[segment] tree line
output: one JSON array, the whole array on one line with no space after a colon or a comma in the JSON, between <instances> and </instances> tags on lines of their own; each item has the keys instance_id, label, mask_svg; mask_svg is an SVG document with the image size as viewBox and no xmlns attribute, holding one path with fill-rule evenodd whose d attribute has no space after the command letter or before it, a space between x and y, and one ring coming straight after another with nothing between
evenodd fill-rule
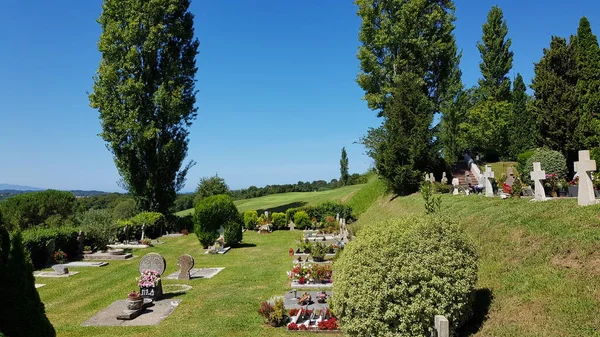
<instances>
[{"instance_id":1,"label":"tree line","mask_svg":"<svg viewBox=\"0 0 600 337\"><path fill-rule=\"evenodd\" d=\"M356 81L365 92L364 99L383 121L380 127L369 129L361 141L374 161L376 169L390 190L398 194L415 192L424 173L439 170L451 170L466 152L481 155L486 161L515 160L519 154L538 147L560 151L570 162L575 161L578 149L590 149L595 160L600 159L600 62L600 48L587 18L581 18L576 35L566 38L553 36L541 59L534 64L534 76L530 85L534 95L528 95L526 83L519 72L511 79L514 54L507 21L500 6L492 7L482 28L482 39L477 45L481 59L479 65L481 76L476 86L467 89L461 79L460 61L462 54L458 49L454 33L455 9L453 1L427 1L357 0L358 14L362 21L359 37L362 44L357 55L361 70ZM433 123L437 115L440 123Z\"/></svg>"}]
</instances>

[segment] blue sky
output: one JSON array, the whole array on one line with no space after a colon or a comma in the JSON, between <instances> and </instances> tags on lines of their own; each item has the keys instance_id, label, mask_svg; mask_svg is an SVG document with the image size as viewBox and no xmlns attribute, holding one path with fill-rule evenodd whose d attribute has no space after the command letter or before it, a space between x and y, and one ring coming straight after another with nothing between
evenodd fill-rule
<instances>
[{"instance_id":1,"label":"blue sky","mask_svg":"<svg viewBox=\"0 0 600 337\"><path fill-rule=\"evenodd\" d=\"M205 1L193 0L191 10L195 15L196 34L200 41L197 80L199 117L191 128L189 157L198 163L189 173L185 191L193 190L200 177L218 173L233 188L321 179L327 180L339 177L339 155L343 145L348 151L351 172L364 172L371 162L360 145L353 144L371 126L380 124L361 98L363 93L355 82L359 66L355 56L359 44L357 37L360 21L352 1L332 0L264 0L260 1L242 0ZM3 0L0 12L0 94L0 182L47 188L119 191L116 182L119 178L110 154L99 137L100 127L96 111L89 107L87 95L100 58L96 45L100 32L96 19L100 14L101 0L69 1L34 1ZM575 33L580 16L587 15L596 33L600 31L600 4L595 0L581 0L568 3L558 0L508 1L500 2L507 19L515 55L513 75L520 71L528 84L533 74L533 63L539 60L552 35L565 36ZM479 74L479 54L476 48L488 10L499 1L475 0L457 0L456 34L459 48L463 50L463 80L468 87L476 84Z\"/></svg>"}]
</instances>

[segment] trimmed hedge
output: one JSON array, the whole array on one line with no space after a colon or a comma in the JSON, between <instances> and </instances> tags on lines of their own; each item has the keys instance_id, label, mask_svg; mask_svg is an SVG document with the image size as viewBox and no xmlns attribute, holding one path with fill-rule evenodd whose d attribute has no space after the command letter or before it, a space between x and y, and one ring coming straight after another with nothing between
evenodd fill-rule
<instances>
[{"instance_id":1,"label":"trimmed hedge","mask_svg":"<svg viewBox=\"0 0 600 337\"><path fill-rule=\"evenodd\" d=\"M257 227L259 222L258 218L258 214L257 211L253 210L248 210L243 213L243 217L245 228L249 230L253 230Z\"/></svg>"},{"instance_id":2,"label":"trimmed hedge","mask_svg":"<svg viewBox=\"0 0 600 337\"><path fill-rule=\"evenodd\" d=\"M285 213L280 213L276 212L271 215L271 217L272 223L275 229L282 230L287 228L286 215Z\"/></svg>"},{"instance_id":3,"label":"trimmed hedge","mask_svg":"<svg viewBox=\"0 0 600 337\"><path fill-rule=\"evenodd\" d=\"M541 162L541 169L547 174L557 174L559 178L566 178L568 171L565 157L559 152L547 149L538 149L525 161L525 174L521 176L526 184L532 184L530 176L530 172L533 171L533 162Z\"/></svg>"},{"instance_id":4,"label":"trimmed hedge","mask_svg":"<svg viewBox=\"0 0 600 337\"><path fill-rule=\"evenodd\" d=\"M329 303L339 319L343 332L350 336L430 336L434 315L444 315L449 320L452 331L463 325L472 313L472 306L477 276L477 256L474 246L456 224L445 218L425 216L411 216L365 227L359 236L347 247L333 266L335 280L334 289L335 295Z\"/></svg>"},{"instance_id":5,"label":"trimmed hedge","mask_svg":"<svg viewBox=\"0 0 600 337\"><path fill-rule=\"evenodd\" d=\"M231 247L239 247L240 243L241 243L243 238L243 234L242 230L243 230L241 221L230 221L225 225L224 230L224 240L227 245Z\"/></svg>"},{"instance_id":6,"label":"trimmed hedge","mask_svg":"<svg viewBox=\"0 0 600 337\"><path fill-rule=\"evenodd\" d=\"M45 267L48 261L51 261L51 257L54 252L60 250L66 253L69 259L76 257L78 245L77 239L78 235L78 229L74 227L59 227L57 228L33 228L22 232L23 243L31 258L33 265L36 269L41 269ZM55 243L55 249L52 251L47 250L52 239Z\"/></svg>"},{"instance_id":7,"label":"trimmed hedge","mask_svg":"<svg viewBox=\"0 0 600 337\"><path fill-rule=\"evenodd\" d=\"M337 213L342 218L349 220L353 219L352 214L352 208L347 205L335 202L329 202L325 202L315 206L305 206L297 208L291 208L286 210L286 220L288 223L294 219L296 213L300 211L307 213L310 219L314 218L318 221L325 221L326 217L329 216L336 217Z\"/></svg>"},{"instance_id":8,"label":"trimmed hedge","mask_svg":"<svg viewBox=\"0 0 600 337\"><path fill-rule=\"evenodd\" d=\"M294 216L294 220L295 228L300 229L306 229L311 227L312 223L310 218L308 214L304 211L297 211Z\"/></svg>"},{"instance_id":9,"label":"trimmed hedge","mask_svg":"<svg viewBox=\"0 0 600 337\"><path fill-rule=\"evenodd\" d=\"M206 248L214 242L219 237L218 232L219 228L231 222L235 222L242 223L237 208L229 196L223 194L209 197L203 199L198 202L195 207L194 218L194 231L203 247Z\"/></svg>"}]
</instances>

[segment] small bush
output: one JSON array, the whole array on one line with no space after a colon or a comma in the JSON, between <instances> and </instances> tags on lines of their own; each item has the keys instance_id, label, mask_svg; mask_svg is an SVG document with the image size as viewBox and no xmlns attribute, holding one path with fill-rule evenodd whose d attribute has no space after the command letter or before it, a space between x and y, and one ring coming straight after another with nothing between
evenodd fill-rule
<instances>
[{"instance_id":1,"label":"small bush","mask_svg":"<svg viewBox=\"0 0 600 337\"><path fill-rule=\"evenodd\" d=\"M365 227L334 264L335 281L334 286L335 295L330 302L344 332L351 336L429 336L432 328L432 320L435 315L444 315L449 319L452 331L461 325L471 316L474 291L477 278L477 258L474 247L457 225L444 218L416 216L398 219Z\"/></svg>"},{"instance_id":2,"label":"small bush","mask_svg":"<svg viewBox=\"0 0 600 337\"><path fill-rule=\"evenodd\" d=\"M285 213L280 213L276 212L271 215L272 223L274 225L275 229L281 230L287 228L286 215Z\"/></svg>"},{"instance_id":3,"label":"small bush","mask_svg":"<svg viewBox=\"0 0 600 337\"><path fill-rule=\"evenodd\" d=\"M525 174L522 174L523 181L528 185L532 184L530 176L530 172L533 171L533 162L541 162L541 169L545 171L546 174L557 174L559 179L563 179L566 178L568 171L565 157L559 152L547 149L537 149L527 160L525 166Z\"/></svg>"},{"instance_id":4,"label":"small bush","mask_svg":"<svg viewBox=\"0 0 600 337\"><path fill-rule=\"evenodd\" d=\"M441 206L441 196L435 196L434 191L435 187L431 182L427 181L423 181L420 188L420 192L424 200L425 214L431 214L435 213L439 211Z\"/></svg>"},{"instance_id":5,"label":"small bush","mask_svg":"<svg viewBox=\"0 0 600 337\"><path fill-rule=\"evenodd\" d=\"M510 191L511 197L518 198L520 198L522 193L522 182L520 178L518 176L514 181Z\"/></svg>"},{"instance_id":6,"label":"small bush","mask_svg":"<svg viewBox=\"0 0 600 337\"><path fill-rule=\"evenodd\" d=\"M529 177L530 173L532 170L527 168L527 163L529 159L536 151L536 149L532 149L524 152L518 155L517 156L517 171L519 172L519 176L522 177Z\"/></svg>"},{"instance_id":7,"label":"small bush","mask_svg":"<svg viewBox=\"0 0 600 337\"><path fill-rule=\"evenodd\" d=\"M287 208L285 215L286 213L286 222L288 223L295 220L294 219L295 213L299 210L296 208L289 208L288 210Z\"/></svg>"},{"instance_id":8,"label":"small bush","mask_svg":"<svg viewBox=\"0 0 600 337\"><path fill-rule=\"evenodd\" d=\"M258 215L257 211L253 210L249 210L249 211L244 212L243 216L245 228L249 230L254 230L258 225Z\"/></svg>"},{"instance_id":9,"label":"small bush","mask_svg":"<svg viewBox=\"0 0 600 337\"><path fill-rule=\"evenodd\" d=\"M228 246L234 247L238 247L241 242L243 238L242 225L241 221L230 221L225 225L224 230L224 239Z\"/></svg>"},{"instance_id":10,"label":"small bush","mask_svg":"<svg viewBox=\"0 0 600 337\"><path fill-rule=\"evenodd\" d=\"M79 216L79 221L82 229L86 236L86 241L97 250L101 250L106 249L106 246L114 241L115 236L117 229L116 223L113 217L113 214L107 210L89 210Z\"/></svg>"},{"instance_id":11,"label":"small bush","mask_svg":"<svg viewBox=\"0 0 600 337\"><path fill-rule=\"evenodd\" d=\"M69 256L76 256L78 245L77 239L78 235L78 229L74 227L60 227L56 228L34 228L26 230L22 232L23 244L30 256L34 266L37 270L45 267L47 262L51 260L52 254L56 251L61 250ZM54 250L49 249L52 241L54 241Z\"/></svg>"},{"instance_id":12,"label":"small bush","mask_svg":"<svg viewBox=\"0 0 600 337\"><path fill-rule=\"evenodd\" d=\"M135 200L131 199L127 199L118 203L113 210L113 215L115 219L128 219L135 216L139 211Z\"/></svg>"},{"instance_id":13,"label":"small bush","mask_svg":"<svg viewBox=\"0 0 600 337\"><path fill-rule=\"evenodd\" d=\"M215 195L203 199L195 206L194 221L194 231L203 247L206 248L218 238L218 231L221 226L233 222L240 222L239 214L235 205L229 196L225 195Z\"/></svg>"},{"instance_id":14,"label":"small bush","mask_svg":"<svg viewBox=\"0 0 600 337\"><path fill-rule=\"evenodd\" d=\"M299 211L295 213L294 218L294 223L296 228L299 229L306 229L311 227L312 223L310 218L308 214L304 211Z\"/></svg>"},{"instance_id":15,"label":"small bush","mask_svg":"<svg viewBox=\"0 0 600 337\"><path fill-rule=\"evenodd\" d=\"M435 182L433 185L436 193L445 194L447 194L451 192L451 190L452 186L448 184L444 184L440 182Z\"/></svg>"}]
</instances>

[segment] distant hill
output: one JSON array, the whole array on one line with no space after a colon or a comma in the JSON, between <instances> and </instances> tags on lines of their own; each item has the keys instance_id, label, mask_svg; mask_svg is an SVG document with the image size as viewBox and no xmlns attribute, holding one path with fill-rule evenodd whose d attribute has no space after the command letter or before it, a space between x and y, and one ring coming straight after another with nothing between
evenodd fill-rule
<instances>
[{"instance_id":1,"label":"distant hill","mask_svg":"<svg viewBox=\"0 0 600 337\"><path fill-rule=\"evenodd\" d=\"M39 191L43 190L43 189L35 187L24 186L18 185L6 184L0 183L0 190L5 190L24 191Z\"/></svg>"}]
</instances>

